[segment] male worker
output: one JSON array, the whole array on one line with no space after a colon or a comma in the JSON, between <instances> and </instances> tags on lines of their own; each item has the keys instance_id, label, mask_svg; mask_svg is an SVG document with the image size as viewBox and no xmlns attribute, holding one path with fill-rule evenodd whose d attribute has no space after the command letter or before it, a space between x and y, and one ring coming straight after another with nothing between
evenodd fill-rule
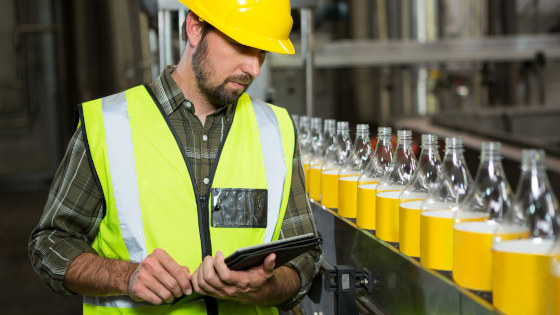
<instances>
[{"instance_id":1,"label":"male worker","mask_svg":"<svg viewBox=\"0 0 560 315\"><path fill-rule=\"evenodd\" d=\"M242 271L229 270L223 259L238 248L315 231L305 192L298 145L293 123L285 110L252 98L244 93L254 78L258 76L267 51L288 54L295 53L288 36L292 25L289 0L242 1L238 0L179 0L190 9L183 27L183 37L188 40L185 52L177 67L167 67L152 84L132 88L127 91L79 105L80 123L54 179L43 215L29 242L29 252L34 268L53 290L63 295L84 294L84 313L156 314L263 314L278 313L276 307L290 309L304 296L318 270L321 251L319 246L275 270L275 254L269 254L261 265ZM175 299L195 292L205 298L188 303L170 303Z\"/></svg>"}]
</instances>

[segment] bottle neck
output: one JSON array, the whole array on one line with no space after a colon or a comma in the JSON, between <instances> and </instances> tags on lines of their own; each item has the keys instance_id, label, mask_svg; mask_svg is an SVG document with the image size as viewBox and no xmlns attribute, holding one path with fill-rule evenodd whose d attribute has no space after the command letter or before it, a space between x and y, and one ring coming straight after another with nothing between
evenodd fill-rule
<instances>
[{"instance_id":1,"label":"bottle neck","mask_svg":"<svg viewBox=\"0 0 560 315\"><path fill-rule=\"evenodd\" d=\"M357 140L358 138L367 139L369 140L369 131L367 130L363 130L365 131L358 131L356 135Z\"/></svg>"},{"instance_id":2,"label":"bottle neck","mask_svg":"<svg viewBox=\"0 0 560 315\"><path fill-rule=\"evenodd\" d=\"M464 150L461 148L447 148L445 154L444 160L451 160L455 161L464 160L464 153L463 155Z\"/></svg>"}]
</instances>

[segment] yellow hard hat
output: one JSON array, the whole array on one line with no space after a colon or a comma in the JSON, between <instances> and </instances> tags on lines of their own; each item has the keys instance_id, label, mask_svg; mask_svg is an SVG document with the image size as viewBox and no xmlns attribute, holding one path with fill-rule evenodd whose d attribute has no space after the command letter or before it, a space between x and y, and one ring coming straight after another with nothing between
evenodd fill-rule
<instances>
[{"instance_id":1,"label":"yellow hard hat","mask_svg":"<svg viewBox=\"0 0 560 315\"><path fill-rule=\"evenodd\" d=\"M234 40L244 45L267 51L285 54L294 54L295 52L293 45L289 38L289 34L291 30L293 22L291 15L291 8L289 0L178 0L195 13L203 20L207 22Z\"/></svg>"}]
</instances>

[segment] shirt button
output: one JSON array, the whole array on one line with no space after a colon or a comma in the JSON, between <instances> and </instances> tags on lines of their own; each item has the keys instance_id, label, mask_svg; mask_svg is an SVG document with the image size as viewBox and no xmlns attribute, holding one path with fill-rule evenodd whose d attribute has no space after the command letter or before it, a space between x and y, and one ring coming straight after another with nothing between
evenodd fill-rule
<instances>
[{"instance_id":1,"label":"shirt button","mask_svg":"<svg viewBox=\"0 0 560 315\"><path fill-rule=\"evenodd\" d=\"M203 180L204 184L208 185L207 184L209 183L209 179L208 178L204 178Z\"/></svg>"},{"instance_id":2,"label":"shirt button","mask_svg":"<svg viewBox=\"0 0 560 315\"><path fill-rule=\"evenodd\" d=\"M203 138L203 140L205 143L208 139L207 135L203 135L202 140Z\"/></svg>"},{"instance_id":3,"label":"shirt button","mask_svg":"<svg viewBox=\"0 0 560 315\"><path fill-rule=\"evenodd\" d=\"M187 108L191 108L192 105L191 102L187 102L186 104Z\"/></svg>"}]
</instances>

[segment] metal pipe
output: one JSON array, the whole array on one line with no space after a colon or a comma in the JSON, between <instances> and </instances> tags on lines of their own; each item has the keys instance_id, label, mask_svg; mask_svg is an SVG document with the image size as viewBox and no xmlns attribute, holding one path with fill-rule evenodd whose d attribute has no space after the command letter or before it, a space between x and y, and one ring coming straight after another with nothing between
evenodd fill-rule
<instances>
[{"instance_id":1,"label":"metal pipe","mask_svg":"<svg viewBox=\"0 0 560 315\"><path fill-rule=\"evenodd\" d=\"M308 8L301 8L301 25L302 47L302 54L305 72L306 88L306 116L313 116L313 63L314 55L313 53L314 49L313 45L312 24L312 9Z\"/></svg>"},{"instance_id":2,"label":"metal pipe","mask_svg":"<svg viewBox=\"0 0 560 315\"><path fill-rule=\"evenodd\" d=\"M166 49L165 40L164 27L165 23L164 18L165 20L165 16L163 11L159 11L158 14L158 31L159 53L159 58L160 62L159 67L159 72L163 71L163 70L165 66L165 58L162 56L165 56L165 47Z\"/></svg>"},{"instance_id":3,"label":"metal pipe","mask_svg":"<svg viewBox=\"0 0 560 315\"><path fill-rule=\"evenodd\" d=\"M180 59L184 51L186 43L183 39L182 36L182 29L183 21L185 21L186 17L186 11L184 10L179 10L178 13L178 26L179 34L180 52L179 59Z\"/></svg>"},{"instance_id":4,"label":"metal pipe","mask_svg":"<svg viewBox=\"0 0 560 315\"><path fill-rule=\"evenodd\" d=\"M171 28L172 30L171 19L171 14L170 10L165 10L164 13L165 19L164 24L166 37L165 35L165 46L166 44L165 52L165 56L166 64L163 66L165 67L166 65L173 64L173 60L172 39L172 33ZM164 67L160 70L163 71Z\"/></svg>"}]
</instances>

